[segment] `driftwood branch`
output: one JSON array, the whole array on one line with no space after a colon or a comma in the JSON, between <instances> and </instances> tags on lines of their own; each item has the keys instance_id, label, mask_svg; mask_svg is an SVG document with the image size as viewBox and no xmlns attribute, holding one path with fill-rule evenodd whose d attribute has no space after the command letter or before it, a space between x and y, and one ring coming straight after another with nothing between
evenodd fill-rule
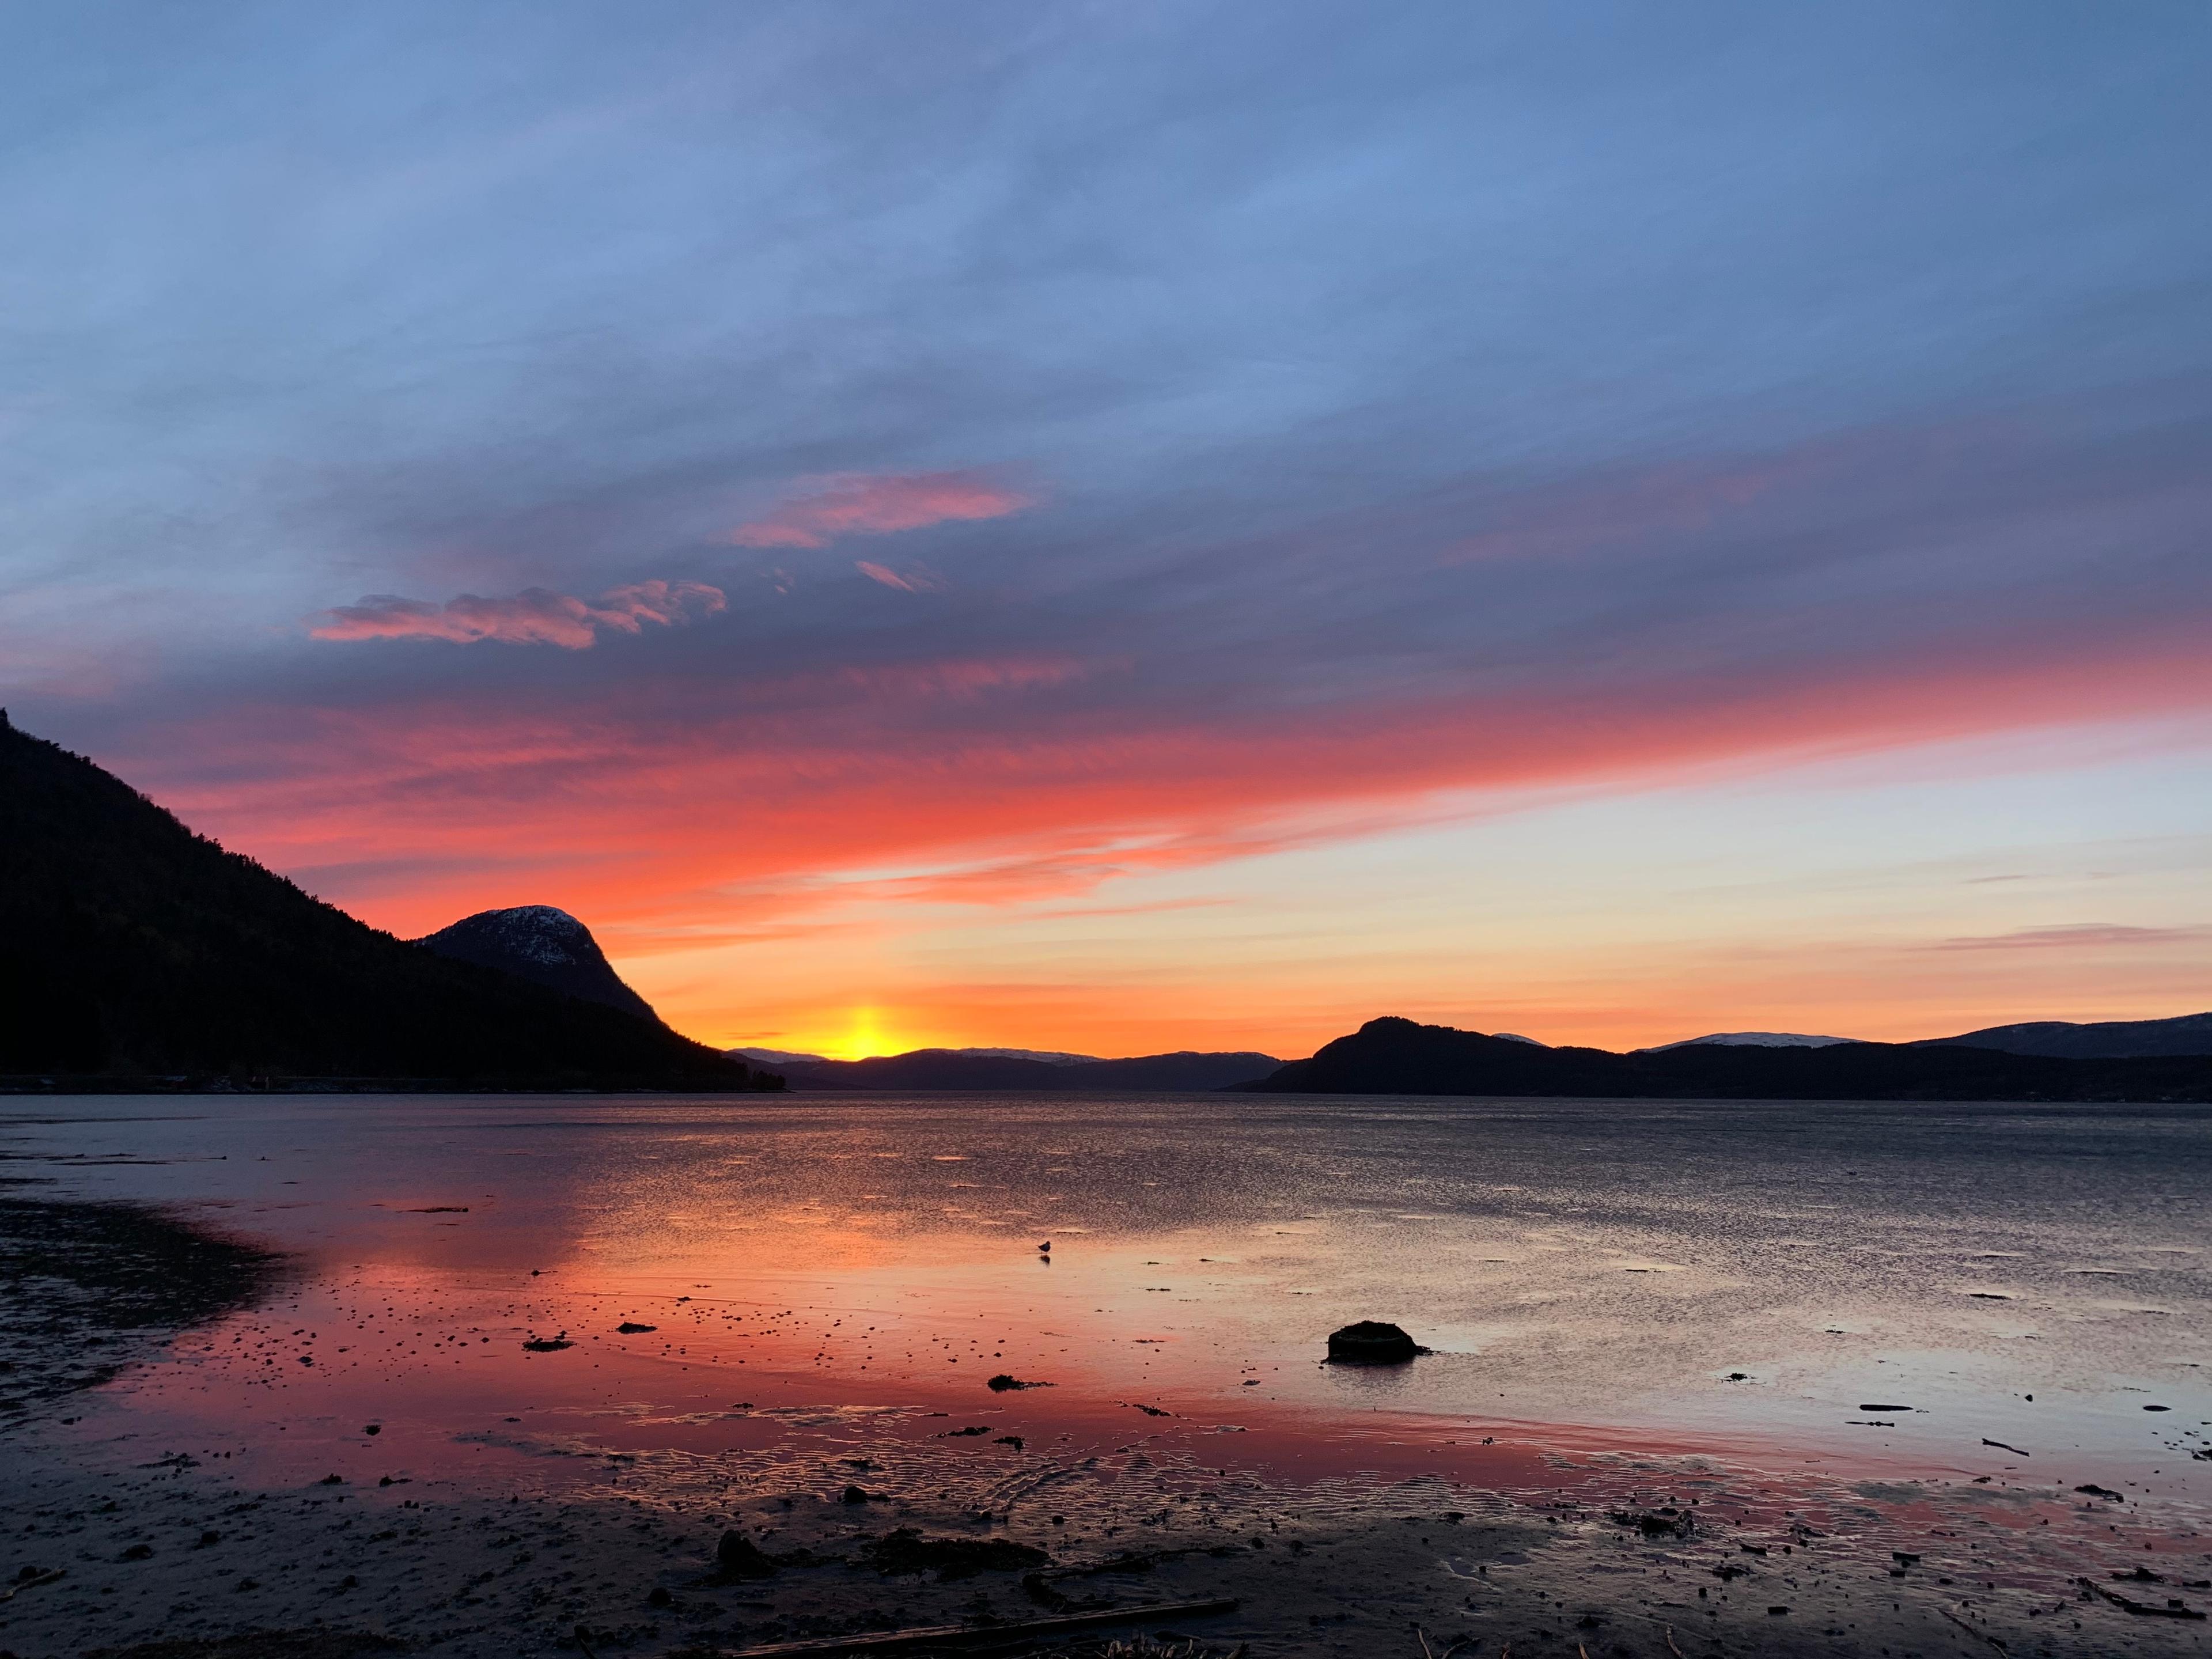
<instances>
[{"instance_id":1,"label":"driftwood branch","mask_svg":"<svg viewBox=\"0 0 2212 1659\"><path fill-rule=\"evenodd\" d=\"M1940 1607L1936 1610L1955 1626L1988 1643L2001 1654L2008 1654L2008 1650L2002 1642L1976 1627L1947 1609Z\"/></svg>"},{"instance_id":2,"label":"driftwood branch","mask_svg":"<svg viewBox=\"0 0 2212 1659\"><path fill-rule=\"evenodd\" d=\"M66 1576L65 1570L58 1568L42 1571L28 1571L12 1585L0 1592L0 1602L9 1601L23 1590L54 1582Z\"/></svg>"}]
</instances>

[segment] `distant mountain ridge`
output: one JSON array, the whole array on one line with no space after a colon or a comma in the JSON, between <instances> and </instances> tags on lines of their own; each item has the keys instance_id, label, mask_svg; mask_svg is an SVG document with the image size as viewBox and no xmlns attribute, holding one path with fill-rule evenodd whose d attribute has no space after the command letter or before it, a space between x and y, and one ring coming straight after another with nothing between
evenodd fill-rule
<instances>
[{"instance_id":1,"label":"distant mountain ridge","mask_svg":"<svg viewBox=\"0 0 2212 1659\"><path fill-rule=\"evenodd\" d=\"M649 1004L617 974L586 926L568 913L552 906L530 905L477 912L416 942L438 955L505 971L568 995L619 1009L641 1018L659 1021Z\"/></svg>"},{"instance_id":2,"label":"distant mountain ridge","mask_svg":"<svg viewBox=\"0 0 2212 1659\"><path fill-rule=\"evenodd\" d=\"M1030 1060L1048 1064L1065 1066L1097 1063L1105 1057L1060 1051L1042 1051L1009 1048L969 1048L947 1051L951 1053L976 1057Z\"/></svg>"},{"instance_id":3,"label":"distant mountain ridge","mask_svg":"<svg viewBox=\"0 0 2212 1659\"><path fill-rule=\"evenodd\" d=\"M1084 1091L1188 1092L1220 1090L1268 1074L1282 1062L1259 1053L1179 1053L1109 1060L1030 1059L989 1050L924 1049L854 1061L785 1061L781 1068L791 1088L800 1090L856 1089L908 1091L945 1091L1063 1092Z\"/></svg>"},{"instance_id":4,"label":"distant mountain ridge","mask_svg":"<svg viewBox=\"0 0 2212 1659\"><path fill-rule=\"evenodd\" d=\"M1638 1053L1659 1053L1678 1048L1700 1046L1778 1048L1813 1048L1829 1047L1854 1042L1858 1039L1805 1034L1746 1031L1714 1034L1632 1051Z\"/></svg>"},{"instance_id":5,"label":"distant mountain ridge","mask_svg":"<svg viewBox=\"0 0 2212 1659\"><path fill-rule=\"evenodd\" d=\"M1042 1051L1018 1048L986 1047L905 1051L907 1054L927 1053L971 1058L1015 1059L1060 1066L1097 1063L1102 1057L1058 1051ZM733 1057L783 1065L811 1065L850 1063L836 1061L822 1054L741 1047L723 1051ZM905 1055L868 1057L874 1059L899 1059Z\"/></svg>"},{"instance_id":6,"label":"distant mountain ridge","mask_svg":"<svg viewBox=\"0 0 2212 1659\"><path fill-rule=\"evenodd\" d=\"M446 957L373 929L243 856L225 850L91 762L14 728L0 712L0 1073L16 1087L178 1088L281 1079L288 1086L757 1089L781 1084L648 1019L559 994L514 975Z\"/></svg>"},{"instance_id":7,"label":"distant mountain ridge","mask_svg":"<svg viewBox=\"0 0 2212 1659\"><path fill-rule=\"evenodd\" d=\"M1502 1037L1385 1017L1255 1082L1237 1086L1249 1092L1645 1098L1910 1100L2212 1101L2212 1056L2075 1059L2020 1054L1955 1044L1905 1045L1850 1042L1814 1048L1692 1044L1625 1054L1585 1048L1538 1048Z\"/></svg>"},{"instance_id":8,"label":"distant mountain ridge","mask_svg":"<svg viewBox=\"0 0 2212 1659\"><path fill-rule=\"evenodd\" d=\"M2212 1012L2160 1019L2079 1024L2058 1021L2027 1022L1985 1028L1952 1037L1925 1040L1913 1046L1966 1046L2026 1055L2083 1059L2197 1055L2212 1054Z\"/></svg>"}]
</instances>

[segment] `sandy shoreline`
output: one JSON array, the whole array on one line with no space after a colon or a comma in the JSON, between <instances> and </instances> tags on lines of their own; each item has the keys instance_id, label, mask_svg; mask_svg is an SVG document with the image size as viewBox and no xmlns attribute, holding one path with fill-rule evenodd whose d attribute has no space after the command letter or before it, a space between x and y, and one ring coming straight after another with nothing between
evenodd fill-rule
<instances>
[{"instance_id":1,"label":"sandy shoreline","mask_svg":"<svg viewBox=\"0 0 2212 1659\"><path fill-rule=\"evenodd\" d=\"M1061 1542L1040 1493L1012 1501L991 1520L918 1502L848 1504L821 1491L751 1498L709 1513L679 1514L637 1497L500 1498L437 1488L246 1492L209 1468L148 1457L132 1471L88 1474L24 1459L9 1477L8 1511L29 1518L15 1541L18 1559L68 1572L7 1606L0 1643L27 1659L181 1638L204 1644L242 1632L320 1629L392 1638L416 1651L470 1655L575 1652L581 1625L594 1650L654 1654L724 1650L902 1626L1014 1621L1091 1607L1239 1597L1237 1613L1176 1626L1182 1634L1283 1654L1418 1653L1417 1625L1440 1646L1472 1638L1481 1652L1660 1654L1752 1653L1946 1653L2001 1641L2011 1653L2201 1652L2203 1627L1913 1569L1899 1578L1855 1544L1801 1531L1753 1541L1723 1526L1655 1536L1600 1514L1540 1515L1508 1504L1479 1515L1443 1507L1465 1498L1417 1481L1370 1494L1360 1512L1330 1522L1281 1516L1280 1493L1221 1479L1187 1502L1129 1502L1112 1544ZM945 1576L879 1572L870 1557L901 1527L933 1539L1008 1540L1052 1564ZM732 1527L787 1564L760 1582L726 1582L715 1569L715 1546Z\"/></svg>"},{"instance_id":2,"label":"sandy shoreline","mask_svg":"<svg viewBox=\"0 0 2212 1659\"><path fill-rule=\"evenodd\" d=\"M167 1217L131 1206L48 1203L19 1192L6 1206L9 1307L40 1310L40 1327L10 1322L7 1457L0 1498L13 1545L0 1569L17 1593L0 1606L0 1652L35 1659L105 1650L146 1656L373 1651L377 1642L453 1656L579 1652L578 1627L593 1653L703 1653L912 1626L1012 1623L1071 1610L1236 1597L1237 1611L1171 1626L1220 1648L1249 1643L1255 1656L1443 1652L1619 1655L2050 1653L2203 1653L2204 1623L2130 1611L2069 1581L2067 1560L2117 1595L2152 1607L2212 1572L2202 1542L2151 1541L2124 1509L2033 1489L1886 1490L1850 1514L1849 1493L1799 1511L1749 1506L1724 1473L1660 1463L1624 1476L1617 1502L1594 1488L1542 1500L1489 1493L1431 1475L1292 1486L1225 1461L1206 1467L1186 1441L1136 1436L1109 1449L991 1443L988 1464L939 1425L878 1413L806 1460L609 1454L582 1480L568 1461L556 1486L519 1459L507 1489L428 1468L382 1486L356 1476L276 1487L242 1479L220 1448L167 1446L133 1429L92 1439L70 1423L103 1380L155 1354L175 1331L266 1293L282 1264ZM972 1572L895 1571L902 1530L928 1540L1003 1540L1002 1564ZM733 1528L784 1564L769 1578L731 1582L715 1566L718 1540ZM1881 1516L1918 1508L1939 1543L1895 1560ZM306 1646L239 1645L246 1632L305 1632ZM2156 1561L2161 1583L2115 1580L2126 1559ZM2015 1534L2034 1531L2043 1556L2023 1555Z\"/></svg>"}]
</instances>

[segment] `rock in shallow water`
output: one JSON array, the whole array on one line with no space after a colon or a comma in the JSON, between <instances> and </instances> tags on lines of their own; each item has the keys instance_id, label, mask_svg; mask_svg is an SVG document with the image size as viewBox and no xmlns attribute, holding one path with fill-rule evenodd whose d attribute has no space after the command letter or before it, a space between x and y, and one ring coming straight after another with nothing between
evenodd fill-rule
<instances>
[{"instance_id":1,"label":"rock in shallow water","mask_svg":"<svg viewBox=\"0 0 2212 1659\"><path fill-rule=\"evenodd\" d=\"M1408 1363L1422 1351L1406 1331L1393 1323L1363 1320L1332 1333L1328 1340L1328 1359L1337 1362L1376 1364Z\"/></svg>"}]
</instances>

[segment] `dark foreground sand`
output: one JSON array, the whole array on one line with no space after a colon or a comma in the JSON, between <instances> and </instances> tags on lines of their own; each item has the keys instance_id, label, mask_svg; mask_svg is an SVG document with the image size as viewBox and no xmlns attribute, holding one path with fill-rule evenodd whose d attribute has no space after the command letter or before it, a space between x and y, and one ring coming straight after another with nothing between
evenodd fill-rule
<instances>
[{"instance_id":1,"label":"dark foreground sand","mask_svg":"<svg viewBox=\"0 0 2212 1659\"><path fill-rule=\"evenodd\" d=\"M1011 1448L986 1486L952 1479L934 1496L927 1475L842 1459L769 1489L690 1469L663 1488L634 1464L618 1482L554 1493L488 1494L426 1476L398 1484L249 1490L214 1458L85 1444L64 1433L72 1401L185 1325L258 1294L283 1265L143 1211L0 1200L0 1364L9 1409L0 1432L0 1659L94 1653L275 1659L392 1651L459 1656L702 1654L915 1626L1011 1624L1072 1611L1232 1597L1239 1607L1212 1617L1140 1620L1106 1638L1171 1632L1222 1652L1249 1644L1252 1659L1306 1655L2194 1655L2208 1650L2207 1623L2125 1607L2203 1607L2212 1555L2160 1549L2159 1582L2114 1580L2114 1565L2138 1549L2119 1510L2097 1516L2101 1553L2078 1562L2102 1595L2069 1579L2057 1533L2033 1571L2013 1545L2025 1505L2061 1494L1970 1493L1945 1546L1898 1561L1873 1533L1771 1515L1751 1522L1710 1488L1703 1500L1657 1491L1630 1508L1515 1503L1421 1479L1331 1493L1325 1504L1243 1473L1164 1456L1142 1480L1042 1449ZM777 1560L771 1577L738 1578L717 1565L717 1545L732 1529Z\"/></svg>"}]
</instances>

